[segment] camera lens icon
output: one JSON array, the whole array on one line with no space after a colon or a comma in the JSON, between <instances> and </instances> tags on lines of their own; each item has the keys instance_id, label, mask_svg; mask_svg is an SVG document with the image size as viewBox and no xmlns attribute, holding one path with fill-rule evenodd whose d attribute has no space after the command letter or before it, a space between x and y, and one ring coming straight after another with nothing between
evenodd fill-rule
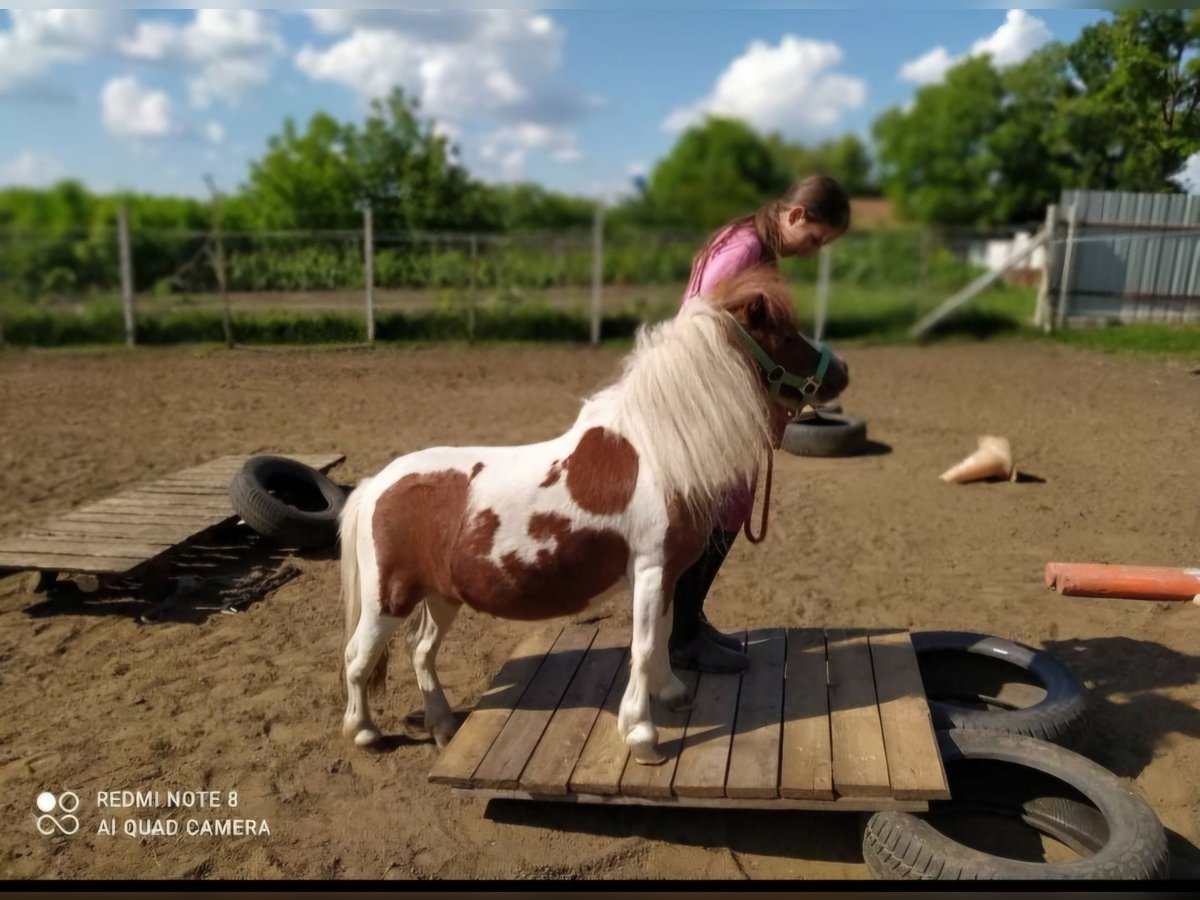
<instances>
[{"instance_id":1,"label":"camera lens icon","mask_svg":"<svg viewBox=\"0 0 1200 900\"><path fill-rule=\"evenodd\" d=\"M80 826L79 819L73 814L79 809L80 801L78 795L70 791L57 795L45 790L36 797L36 806L44 814L37 817L36 824L39 833L47 837L56 833L71 835L77 832ZM57 816L51 815L55 810L63 815Z\"/></svg>"}]
</instances>

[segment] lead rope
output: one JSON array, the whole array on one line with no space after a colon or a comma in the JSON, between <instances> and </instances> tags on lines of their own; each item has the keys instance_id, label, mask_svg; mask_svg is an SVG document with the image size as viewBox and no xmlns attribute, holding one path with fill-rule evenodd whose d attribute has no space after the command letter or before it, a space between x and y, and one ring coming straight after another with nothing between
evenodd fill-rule
<instances>
[{"instance_id":1,"label":"lead rope","mask_svg":"<svg viewBox=\"0 0 1200 900\"><path fill-rule=\"evenodd\" d=\"M760 532L757 538L753 535L751 526L753 503L751 507L751 512L744 525L744 532L747 540L756 545L762 542L767 535L772 484L773 470L773 448L767 447L767 471L760 525ZM751 488L752 497L756 492L758 475L756 471Z\"/></svg>"}]
</instances>

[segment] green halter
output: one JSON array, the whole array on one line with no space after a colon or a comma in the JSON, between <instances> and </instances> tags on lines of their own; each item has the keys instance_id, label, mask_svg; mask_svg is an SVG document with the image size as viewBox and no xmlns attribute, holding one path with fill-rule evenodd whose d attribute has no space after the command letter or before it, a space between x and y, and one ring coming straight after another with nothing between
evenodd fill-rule
<instances>
[{"instance_id":1,"label":"green halter","mask_svg":"<svg viewBox=\"0 0 1200 900\"><path fill-rule=\"evenodd\" d=\"M727 313L740 336L766 375L770 388L770 394L773 399L778 400L783 386L787 385L799 391L801 395L810 400L820 388L833 356L832 351L823 343L811 340L801 333L800 337L821 353L815 374L805 377L794 375L775 362L731 314Z\"/></svg>"}]
</instances>

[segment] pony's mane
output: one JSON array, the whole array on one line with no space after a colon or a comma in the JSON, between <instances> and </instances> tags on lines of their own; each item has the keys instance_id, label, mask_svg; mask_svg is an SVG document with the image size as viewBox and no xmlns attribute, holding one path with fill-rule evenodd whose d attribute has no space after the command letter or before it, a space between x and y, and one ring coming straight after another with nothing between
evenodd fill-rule
<instances>
[{"instance_id":1,"label":"pony's mane","mask_svg":"<svg viewBox=\"0 0 1200 900\"><path fill-rule=\"evenodd\" d=\"M677 318L639 330L635 350L625 359L623 375L616 383L589 401L609 407L616 430L630 440L668 497L678 498L699 521L708 521L726 493L750 482L771 439L768 410L758 371L739 347L726 311L745 323L752 308L763 332L784 333L795 325L792 304L777 270L765 265L726 280L708 296L692 299Z\"/></svg>"},{"instance_id":2,"label":"pony's mane","mask_svg":"<svg viewBox=\"0 0 1200 900\"><path fill-rule=\"evenodd\" d=\"M771 264L762 264L722 280L713 290L708 298L711 305L723 311L731 313L745 325L750 317L750 308L754 306L756 315L761 316L759 324L763 331L776 335L787 334L797 329L792 298L776 266Z\"/></svg>"}]
</instances>

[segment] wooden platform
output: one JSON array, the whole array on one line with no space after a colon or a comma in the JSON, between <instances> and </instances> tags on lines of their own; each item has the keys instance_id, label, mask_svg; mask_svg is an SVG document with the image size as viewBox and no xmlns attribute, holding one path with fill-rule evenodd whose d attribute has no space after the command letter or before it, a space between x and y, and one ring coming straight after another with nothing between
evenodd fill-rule
<instances>
[{"instance_id":1,"label":"wooden platform","mask_svg":"<svg viewBox=\"0 0 1200 900\"><path fill-rule=\"evenodd\" d=\"M34 570L102 575L121 575L150 561L210 528L238 518L227 497L230 482L249 456L226 456L129 490L26 530L21 535L0 540L0 569ZM345 459L343 454L289 455L289 457L326 473Z\"/></svg>"},{"instance_id":2,"label":"wooden platform","mask_svg":"<svg viewBox=\"0 0 1200 900\"><path fill-rule=\"evenodd\" d=\"M907 632L866 633L813 629L771 629L752 631L744 638L752 666L742 675L679 674L695 690L691 711L677 714L655 706L660 744L669 761L657 767L633 762L617 733L616 716L629 671L628 631L575 625L533 633L516 650L439 759L428 779L457 788L460 795L616 804L644 804L726 808L873 810L886 809L925 810L930 800L950 797L912 645Z\"/></svg>"}]
</instances>

